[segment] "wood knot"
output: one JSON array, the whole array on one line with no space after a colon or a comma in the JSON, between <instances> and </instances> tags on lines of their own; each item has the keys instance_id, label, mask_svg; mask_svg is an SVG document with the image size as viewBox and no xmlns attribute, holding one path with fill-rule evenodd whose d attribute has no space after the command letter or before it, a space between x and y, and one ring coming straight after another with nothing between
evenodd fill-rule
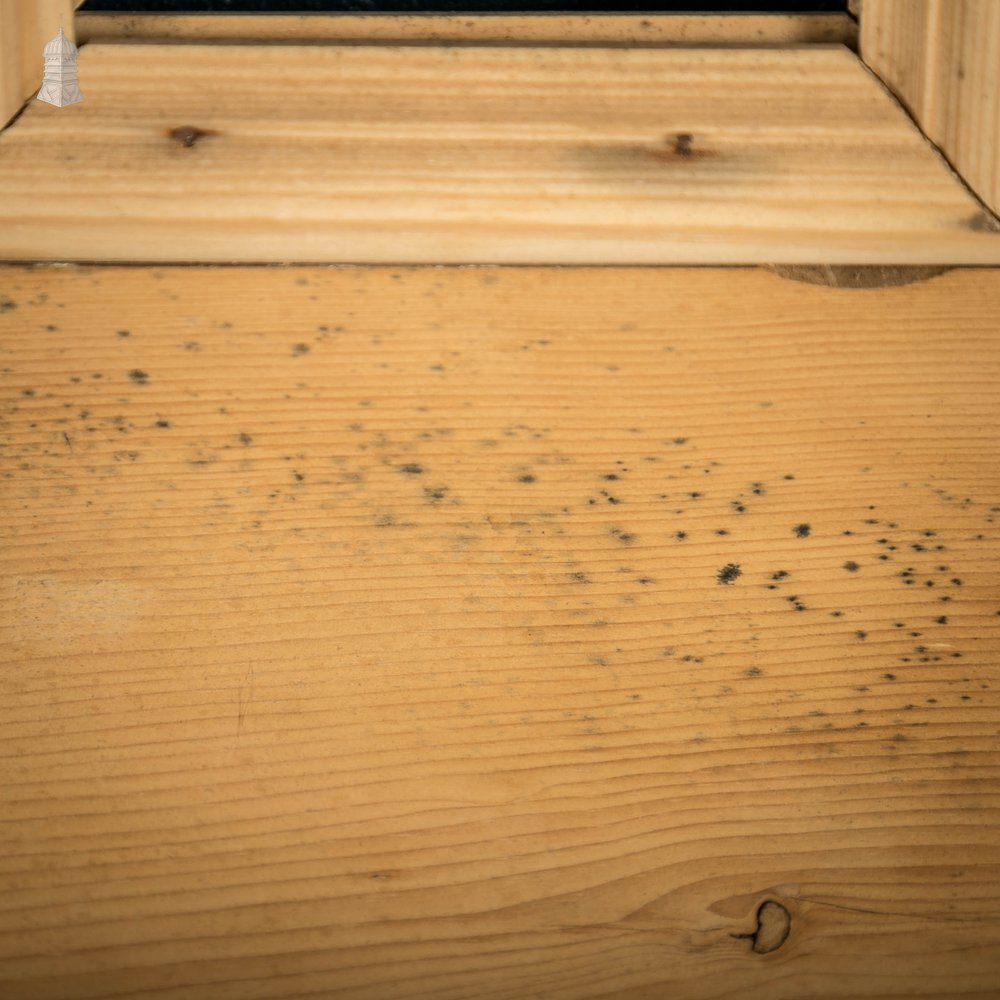
<instances>
[{"instance_id":1,"label":"wood knot","mask_svg":"<svg viewBox=\"0 0 1000 1000\"><path fill-rule=\"evenodd\" d=\"M769 899L759 906L756 913L757 927L753 932L746 934L731 934L735 938L752 940L752 951L759 954L766 954L777 950L789 936L791 924L791 915L784 905Z\"/></svg>"},{"instance_id":2,"label":"wood knot","mask_svg":"<svg viewBox=\"0 0 1000 1000\"><path fill-rule=\"evenodd\" d=\"M691 145L693 141L693 136L689 133L678 133L674 139L674 154L678 156L690 157L693 152Z\"/></svg>"},{"instance_id":3,"label":"wood knot","mask_svg":"<svg viewBox=\"0 0 1000 1000\"><path fill-rule=\"evenodd\" d=\"M193 126L186 125L174 128L167 133L169 137L179 142L186 147L193 147L197 141L203 137L216 134L209 130L203 130Z\"/></svg>"},{"instance_id":4,"label":"wood knot","mask_svg":"<svg viewBox=\"0 0 1000 1000\"><path fill-rule=\"evenodd\" d=\"M686 132L679 132L664 136L662 144L650 150L651 155L656 159L664 162L679 163L692 163L714 157L719 154L701 145L694 134Z\"/></svg>"}]
</instances>

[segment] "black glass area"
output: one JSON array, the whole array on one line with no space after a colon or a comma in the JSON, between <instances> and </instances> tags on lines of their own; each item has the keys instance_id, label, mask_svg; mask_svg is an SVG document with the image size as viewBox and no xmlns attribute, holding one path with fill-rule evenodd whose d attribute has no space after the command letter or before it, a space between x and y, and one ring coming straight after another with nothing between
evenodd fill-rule
<instances>
[{"instance_id":1,"label":"black glass area","mask_svg":"<svg viewBox=\"0 0 1000 1000\"><path fill-rule=\"evenodd\" d=\"M274 0L87 0L79 10L94 12L102 11L164 13L212 12L217 13L364 13L397 12L420 13L532 13L584 12L604 14L655 13L833 13L847 11L847 0L797 0L762 2L751 0L680 0L676 2L634 2L625 5L608 5L572 0L557 2L475 2L428 2L422 0Z\"/></svg>"}]
</instances>

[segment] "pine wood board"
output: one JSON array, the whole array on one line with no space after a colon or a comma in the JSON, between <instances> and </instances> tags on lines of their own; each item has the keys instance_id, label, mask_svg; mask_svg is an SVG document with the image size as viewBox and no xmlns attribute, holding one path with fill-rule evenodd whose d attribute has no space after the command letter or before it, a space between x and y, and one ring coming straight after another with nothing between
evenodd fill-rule
<instances>
[{"instance_id":1,"label":"pine wood board","mask_svg":"<svg viewBox=\"0 0 1000 1000\"><path fill-rule=\"evenodd\" d=\"M1000 6L991 0L868 0L863 11L861 45L864 59L911 110L924 132L938 145L980 198L995 212L1000 208L1000 45Z\"/></svg>"},{"instance_id":2,"label":"pine wood board","mask_svg":"<svg viewBox=\"0 0 1000 1000\"><path fill-rule=\"evenodd\" d=\"M60 109L36 102L0 138L0 258L11 260L643 264L662 263L943 264L1000 262L999 228L858 58L842 46L735 49L546 48L470 46L224 46L92 44L82 47L79 65L83 103Z\"/></svg>"},{"instance_id":3,"label":"pine wood board","mask_svg":"<svg viewBox=\"0 0 1000 1000\"><path fill-rule=\"evenodd\" d=\"M260 40L290 42L321 40L352 41L377 41L500 42L522 44L613 43L635 45L651 44L748 45L819 43L857 44L857 22L845 14L735 15L663 14L433 14L275 14L263 15L209 14L127 14L82 11L75 20L82 41L186 40L200 42Z\"/></svg>"},{"instance_id":4,"label":"pine wood board","mask_svg":"<svg viewBox=\"0 0 1000 1000\"><path fill-rule=\"evenodd\" d=\"M821 288L762 269L6 267L0 270L2 581L0 588L0 994L7 1000L288 998L734 1000L990 996L1000 978L999 703L998 699L1000 452L1000 273L960 268L905 287Z\"/></svg>"},{"instance_id":5,"label":"pine wood board","mask_svg":"<svg viewBox=\"0 0 1000 1000\"><path fill-rule=\"evenodd\" d=\"M0 0L0 129L40 87L44 68L43 48L46 43L57 34L61 23L66 37L75 40L73 11L83 0Z\"/></svg>"}]
</instances>

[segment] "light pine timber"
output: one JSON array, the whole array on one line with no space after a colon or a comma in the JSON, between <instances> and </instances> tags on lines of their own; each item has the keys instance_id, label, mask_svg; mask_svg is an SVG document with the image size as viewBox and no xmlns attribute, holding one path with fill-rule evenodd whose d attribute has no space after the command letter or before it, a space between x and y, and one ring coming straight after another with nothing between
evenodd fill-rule
<instances>
[{"instance_id":1,"label":"light pine timber","mask_svg":"<svg viewBox=\"0 0 1000 1000\"><path fill-rule=\"evenodd\" d=\"M58 33L61 21L64 33L71 41L76 41L74 26L74 11L84 0L0 0L0 130L17 113L24 103L40 89L44 71L43 49L46 43Z\"/></svg>"},{"instance_id":2,"label":"light pine timber","mask_svg":"<svg viewBox=\"0 0 1000 1000\"><path fill-rule=\"evenodd\" d=\"M651 44L750 45L802 43L841 43L856 47L857 22L845 14L743 15L645 14L459 14L296 14L280 15L103 13L82 11L76 18L78 36L84 41L184 40L202 42L233 41L381 41L498 42L521 44L613 43L635 45Z\"/></svg>"},{"instance_id":3,"label":"light pine timber","mask_svg":"<svg viewBox=\"0 0 1000 1000\"><path fill-rule=\"evenodd\" d=\"M926 135L938 145L971 187L995 213L1000 207L1000 7L994 0L866 0L861 17L861 50L864 59L910 109Z\"/></svg>"},{"instance_id":4,"label":"light pine timber","mask_svg":"<svg viewBox=\"0 0 1000 1000\"><path fill-rule=\"evenodd\" d=\"M872 74L843 45L761 49L682 49L399 46L93 45L83 47L79 65L88 100L64 109L34 104L0 139L0 258L17 260L150 261L314 261L444 263L664 263L939 264L1000 262L997 227Z\"/></svg>"},{"instance_id":5,"label":"light pine timber","mask_svg":"<svg viewBox=\"0 0 1000 1000\"><path fill-rule=\"evenodd\" d=\"M1000 979L999 698L1000 274L959 269L904 287L849 289L798 283L762 269L254 268L7 267L0 270L3 413L0 755L0 993L6 1000L300 998L800 1000L855 997L988 998Z\"/></svg>"}]
</instances>

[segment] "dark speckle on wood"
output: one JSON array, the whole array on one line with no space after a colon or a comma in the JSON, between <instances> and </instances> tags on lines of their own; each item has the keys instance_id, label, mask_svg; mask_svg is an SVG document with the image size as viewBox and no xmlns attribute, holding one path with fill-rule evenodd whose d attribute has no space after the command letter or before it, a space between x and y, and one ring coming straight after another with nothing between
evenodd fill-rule
<instances>
[{"instance_id":1,"label":"dark speckle on wood","mask_svg":"<svg viewBox=\"0 0 1000 1000\"><path fill-rule=\"evenodd\" d=\"M674 138L674 153L678 156L691 156L693 152L692 148L693 136L689 133L678 133Z\"/></svg>"},{"instance_id":2,"label":"dark speckle on wood","mask_svg":"<svg viewBox=\"0 0 1000 1000\"><path fill-rule=\"evenodd\" d=\"M996 233L1000 232L1000 220L989 212L985 210L980 210L968 218L965 223L967 228L973 232L990 233Z\"/></svg>"},{"instance_id":3,"label":"dark speckle on wood","mask_svg":"<svg viewBox=\"0 0 1000 1000\"><path fill-rule=\"evenodd\" d=\"M193 147L201 138L209 136L217 135L218 133L212 130L201 129L197 127L189 125L183 125L172 129L167 132L168 137L178 142L185 147Z\"/></svg>"}]
</instances>

